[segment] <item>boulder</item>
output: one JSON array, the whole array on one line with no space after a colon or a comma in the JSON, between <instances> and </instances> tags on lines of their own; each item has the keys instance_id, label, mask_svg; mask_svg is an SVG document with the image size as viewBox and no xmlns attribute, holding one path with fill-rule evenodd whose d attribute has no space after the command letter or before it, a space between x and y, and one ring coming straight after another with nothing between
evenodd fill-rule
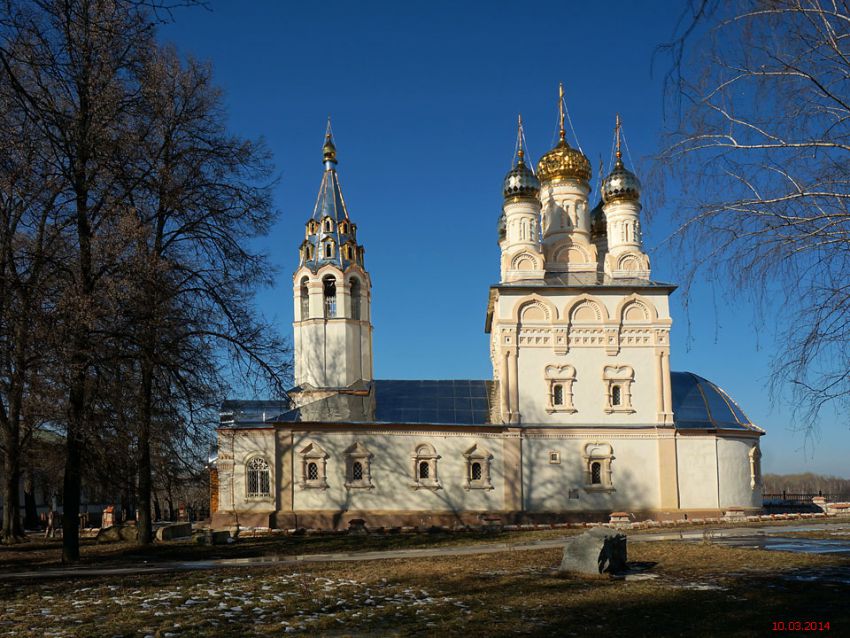
<instances>
[{"instance_id":1,"label":"boulder","mask_svg":"<svg viewBox=\"0 0 850 638\"><path fill-rule=\"evenodd\" d=\"M171 524L160 527L156 530L156 539L160 541L166 541L178 538L190 537L192 534L192 527L191 523L186 522L184 523L179 523Z\"/></svg>"},{"instance_id":2,"label":"boulder","mask_svg":"<svg viewBox=\"0 0 850 638\"><path fill-rule=\"evenodd\" d=\"M102 528L98 532L96 538L96 543L128 541L134 541L138 540L138 528L134 525L114 525Z\"/></svg>"},{"instance_id":3,"label":"boulder","mask_svg":"<svg viewBox=\"0 0 850 638\"><path fill-rule=\"evenodd\" d=\"M564 549L562 561L558 572L578 572L587 574L616 573L627 570L627 536L602 527L595 527L579 535L567 539Z\"/></svg>"}]
</instances>

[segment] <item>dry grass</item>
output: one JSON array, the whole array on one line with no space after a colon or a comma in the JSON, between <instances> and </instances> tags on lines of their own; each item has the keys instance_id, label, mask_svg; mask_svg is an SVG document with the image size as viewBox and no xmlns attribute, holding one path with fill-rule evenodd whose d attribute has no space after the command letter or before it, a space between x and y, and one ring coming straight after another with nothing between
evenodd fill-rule
<instances>
[{"instance_id":1,"label":"dry grass","mask_svg":"<svg viewBox=\"0 0 850 638\"><path fill-rule=\"evenodd\" d=\"M278 636L285 632L315 635L500 635L513 633L542 636L597 635L620 636L748 636L769 634L774 620L829 620L833 634L848 635L850 618L845 599L850 588L850 557L822 556L727 548L707 544L659 543L631 544L629 558L657 576L651 580L623 580L557 575L553 569L561 558L559 549L424 559L321 564L261 569L251 568L81 580L8 583L0 585L4 605L0 618L0 633L11 636L184 636L219 637Z\"/></svg>"}]
</instances>

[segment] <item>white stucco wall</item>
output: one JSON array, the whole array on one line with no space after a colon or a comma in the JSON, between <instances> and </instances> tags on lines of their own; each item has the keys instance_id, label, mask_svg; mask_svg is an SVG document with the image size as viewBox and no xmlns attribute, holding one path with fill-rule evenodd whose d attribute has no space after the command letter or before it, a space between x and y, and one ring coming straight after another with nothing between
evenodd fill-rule
<instances>
[{"instance_id":1,"label":"white stucco wall","mask_svg":"<svg viewBox=\"0 0 850 638\"><path fill-rule=\"evenodd\" d=\"M658 508L659 504L658 446L656 438L620 438L609 435L595 435L588 431L587 434L528 436L523 441L524 504L527 511L599 511L625 509L629 511ZM613 449L612 474L613 492L600 492L586 489L586 462L584 458L585 445L595 442L609 443ZM560 464L549 463L549 452L560 452ZM577 490L578 498L569 498L571 490Z\"/></svg>"},{"instance_id":2,"label":"white stucco wall","mask_svg":"<svg viewBox=\"0 0 850 638\"><path fill-rule=\"evenodd\" d=\"M342 508L350 510L469 511L499 510L503 509L504 491L502 460L501 437L405 432L338 433L328 432L298 433L295 437L295 462L292 466L296 476L293 507L297 510L337 510ZM310 442L316 443L327 452L327 489L305 488L297 484L302 470L299 452ZM345 488L345 452L356 440L372 453L371 465L372 489ZM417 446L426 443L432 445L438 455L437 474L442 489L413 489L413 462L410 458ZM467 465L464 453L474 445L487 449L493 457L490 462L492 490L472 489L464 489Z\"/></svg>"},{"instance_id":3,"label":"white stucco wall","mask_svg":"<svg viewBox=\"0 0 850 638\"><path fill-rule=\"evenodd\" d=\"M255 513L276 511L277 507L277 497L274 487L274 479L278 462L275 443L274 428L270 427L263 429L229 430L219 431L219 446L217 463L219 475L219 509L223 511L231 511L235 510ZM246 470L246 463L255 456L262 456L270 466L271 494L268 498L247 497Z\"/></svg>"},{"instance_id":4,"label":"white stucco wall","mask_svg":"<svg viewBox=\"0 0 850 638\"><path fill-rule=\"evenodd\" d=\"M716 439L713 435L681 437L677 439L677 460L680 496L680 508L685 509L694 509L715 508L719 507L718 495L716 443Z\"/></svg>"},{"instance_id":5,"label":"white stucco wall","mask_svg":"<svg viewBox=\"0 0 850 638\"><path fill-rule=\"evenodd\" d=\"M636 287L637 300L646 305L658 317L643 321L622 321L620 316L631 295L621 291L609 292L595 288L588 300L601 306L603 313L601 320L588 323L571 323L568 316L575 304L588 296L580 290L566 292L548 291L541 297L527 291L501 290L494 309L493 338L496 344L496 361L498 366L504 366L503 352L507 346L502 328L515 329L520 309L527 303L539 298L546 307L549 319L530 322L519 322L520 335L513 334L509 338L518 343L517 371L519 406L523 424L532 424L604 425L612 424L645 425L658 423L661 397L661 371L658 357L659 349L668 349L667 334L670 327L668 292ZM549 385L543 372L548 365L562 366L566 364L574 366L576 374L573 390L575 413L547 411ZM633 367L632 402L633 413L619 411L605 412L608 383L604 379L605 366L625 366ZM598 339L602 330L619 328L619 348L612 352L606 343L582 343L578 335L582 329L596 330ZM570 346L566 353L560 354L555 346L556 331L570 328ZM538 343L522 343L519 337L529 331L542 336ZM517 382L500 368L499 379L508 378L511 385ZM630 331L637 331L640 337L633 342L629 340ZM612 336L605 332L605 340Z\"/></svg>"},{"instance_id":6,"label":"white stucco wall","mask_svg":"<svg viewBox=\"0 0 850 638\"><path fill-rule=\"evenodd\" d=\"M751 474L750 451L758 442L750 438L718 438L718 453L720 493L720 507L762 507L762 491L760 485L753 486Z\"/></svg>"}]
</instances>

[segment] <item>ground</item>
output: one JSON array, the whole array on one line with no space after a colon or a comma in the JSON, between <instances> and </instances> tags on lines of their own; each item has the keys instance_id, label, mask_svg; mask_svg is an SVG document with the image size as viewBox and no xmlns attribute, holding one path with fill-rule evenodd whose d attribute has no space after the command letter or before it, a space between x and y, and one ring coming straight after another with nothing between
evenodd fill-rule
<instances>
[{"instance_id":1,"label":"ground","mask_svg":"<svg viewBox=\"0 0 850 638\"><path fill-rule=\"evenodd\" d=\"M816 555L724 547L704 542L658 542L630 542L628 559L636 566L636 576L625 579L561 576L555 573L562 551L553 549L352 562L285 564L123 576L53 579L1 579L0 634L11 636L275 636L287 633L318 635L488 635L519 634L544 636L627 635L748 636L774 634L773 622L828 622L834 635L849 635L850 556L846 554ZM245 556L277 549L281 554L351 550L355 544L368 549L440 544L446 546L518 540L515 536L434 537L423 535L385 539L340 537L259 540L205 551ZM109 558L114 565L131 550L128 546L86 547L89 560ZM0 570L23 566L7 559L26 552L20 548L0 556ZM522 542L552 538L552 532L531 532L520 536ZM33 550L32 556L55 551L51 547ZM160 553L147 556L155 562Z\"/></svg>"}]
</instances>

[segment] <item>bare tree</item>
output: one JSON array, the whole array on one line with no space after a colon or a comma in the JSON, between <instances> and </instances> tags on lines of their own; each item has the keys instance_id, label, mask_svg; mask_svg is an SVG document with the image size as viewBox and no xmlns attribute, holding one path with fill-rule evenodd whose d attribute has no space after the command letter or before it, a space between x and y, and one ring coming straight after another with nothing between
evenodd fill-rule
<instances>
[{"instance_id":1,"label":"bare tree","mask_svg":"<svg viewBox=\"0 0 850 638\"><path fill-rule=\"evenodd\" d=\"M211 398L226 384L228 362L281 389L288 367L284 345L252 310L254 289L271 278L266 259L248 248L251 238L266 231L273 220L269 155L262 146L228 134L219 92L212 86L209 68L191 61L184 69L174 52L160 50L153 37L158 13L176 3L126 0L0 0L0 73L9 90L9 101L31 128L56 187L50 207L52 227L62 233L64 256L51 262L57 283L50 334L44 345L54 354L56 383L66 391L63 557L70 562L79 559L79 514L84 461L123 453L129 458L121 477L127 502L138 498L141 542L151 541L152 450L176 449L193 439L193 427L207 423Z\"/></svg>"},{"instance_id":2,"label":"bare tree","mask_svg":"<svg viewBox=\"0 0 850 638\"><path fill-rule=\"evenodd\" d=\"M674 58L669 87L679 117L661 161L663 177L671 179L665 190L679 216L675 241L688 271L686 292L697 275L704 273L734 295L750 296L760 311L759 320L777 329L773 390L790 383L795 401L795 414L811 427L825 404L850 398L850 117L850 6L842 0L748 0L726 3L699 1L689 4L680 35L667 49Z\"/></svg>"}]
</instances>

